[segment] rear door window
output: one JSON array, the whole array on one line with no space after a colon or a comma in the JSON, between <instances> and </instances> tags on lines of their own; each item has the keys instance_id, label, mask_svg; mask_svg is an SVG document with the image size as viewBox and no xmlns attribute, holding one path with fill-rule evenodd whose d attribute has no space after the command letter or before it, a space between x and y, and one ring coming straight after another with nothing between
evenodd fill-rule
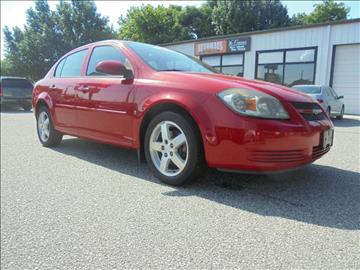
<instances>
[{"instance_id":1,"label":"rear door window","mask_svg":"<svg viewBox=\"0 0 360 270\"><path fill-rule=\"evenodd\" d=\"M66 58L65 58L63 59L59 62L59 63L56 68L55 75L55 77L61 77L61 73L65 62L66 60Z\"/></svg>"},{"instance_id":2,"label":"rear door window","mask_svg":"<svg viewBox=\"0 0 360 270\"><path fill-rule=\"evenodd\" d=\"M81 71L83 64L85 58L87 53L87 49L85 50L79 51L72 54L66 57L66 59L62 67L61 75L59 76L64 77L76 77L81 76Z\"/></svg>"},{"instance_id":3,"label":"rear door window","mask_svg":"<svg viewBox=\"0 0 360 270\"><path fill-rule=\"evenodd\" d=\"M33 88L33 86L28 80L24 79L3 79L1 85L4 88Z\"/></svg>"}]
</instances>

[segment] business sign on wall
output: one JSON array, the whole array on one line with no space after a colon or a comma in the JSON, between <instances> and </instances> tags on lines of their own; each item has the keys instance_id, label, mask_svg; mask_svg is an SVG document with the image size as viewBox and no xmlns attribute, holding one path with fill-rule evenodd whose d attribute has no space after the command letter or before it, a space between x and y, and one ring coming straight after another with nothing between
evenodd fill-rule
<instances>
[{"instance_id":1,"label":"business sign on wall","mask_svg":"<svg viewBox=\"0 0 360 270\"><path fill-rule=\"evenodd\" d=\"M234 52L249 51L250 49L250 37L245 37L247 38L235 38L229 39L227 40L228 48L228 52Z\"/></svg>"},{"instance_id":2,"label":"business sign on wall","mask_svg":"<svg viewBox=\"0 0 360 270\"><path fill-rule=\"evenodd\" d=\"M250 37L247 37L243 38L233 38L217 40L213 40L201 42L198 42L194 44L195 48L195 54L196 56L216 54L233 53L245 51L249 51L250 49L250 41L251 41Z\"/></svg>"},{"instance_id":3,"label":"business sign on wall","mask_svg":"<svg viewBox=\"0 0 360 270\"><path fill-rule=\"evenodd\" d=\"M195 43L195 55L202 55L213 54L226 53L227 49L227 44L226 40L218 40L214 41L210 41Z\"/></svg>"}]
</instances>

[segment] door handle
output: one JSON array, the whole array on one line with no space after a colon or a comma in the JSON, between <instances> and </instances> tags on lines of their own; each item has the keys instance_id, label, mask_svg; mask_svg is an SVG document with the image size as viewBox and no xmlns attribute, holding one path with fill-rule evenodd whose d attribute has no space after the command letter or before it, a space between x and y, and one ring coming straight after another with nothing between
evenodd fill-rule
<instances>
[{"instance_id":1,"label":"door handle","mask_svg":"<svg viewBox=\"0 0 360 270\"><path fill-rule=\"evenodd\" d=\"M90 87L88 86L82 86L78 87L78 90L82 92L86 92L90 90Z\"/></svg>"},{"instance_id":2,"label":"door handle","mask_svg":"<svg viewBox=\"0 0 360 270\"><path fill-rule=\"evenodd\" d=\"M52 90L56 89L56 85L52 85L48 88Z\"/></svg>"}]
</instances>

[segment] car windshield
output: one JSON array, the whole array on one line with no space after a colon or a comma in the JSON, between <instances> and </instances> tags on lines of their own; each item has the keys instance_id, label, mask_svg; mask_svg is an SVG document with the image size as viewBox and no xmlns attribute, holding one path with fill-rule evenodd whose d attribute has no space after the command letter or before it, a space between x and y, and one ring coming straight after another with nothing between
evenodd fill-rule
<instances>
[{"instance_id":1,"label":"car windshield","mask_svg":"<svg viewBox=\"0 0 360 270\"><path fill-rule=\"evenodd\" d=\"M3 79L1 83L2 87L5 88L33 88L32 84L27 80L25 79Z\"/></svg>"},{"instance_id":2,"label":"car windshield","mask_svg":"<svg viewBox=\"0 0 360 270\"><path fill-rule=\"evenodd\" d=\"M309 94L320 94L321 92L321 87L311 86L293 86L293 88L304 93Z\"/></svg>"},{"instance_id":3,"label":"car windshield","mask_svg":"<svg viewBox=\"0 0 360 270\"><path fill-rule=\"evenodd\" d=\"M153 69L159 71L176 71L189 72L212 73L218 73L218 71L208 65L193 57L188 56L175 51L174 51L157 46L141 43L132 42L128 42L127 45L149 66Z\"/></svg>"}]
</instances>

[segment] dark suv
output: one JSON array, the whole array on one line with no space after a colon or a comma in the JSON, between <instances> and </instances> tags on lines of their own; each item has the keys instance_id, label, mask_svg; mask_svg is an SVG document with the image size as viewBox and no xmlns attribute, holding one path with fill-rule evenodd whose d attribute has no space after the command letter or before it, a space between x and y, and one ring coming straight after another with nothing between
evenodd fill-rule
<instances>
[{"instance_id":1,"label":"dark suv","mask_svg":"<svg viewBox=\"0 0 360 270\"><path fill-rule=\"evenodd\" d=\"M33 85L30 81L25 78L19 77L0 77L0 105L7 104L12 104L21 106L25 111L30 111L32 106L31 104Z\"/></svg>"}]
</instances>

